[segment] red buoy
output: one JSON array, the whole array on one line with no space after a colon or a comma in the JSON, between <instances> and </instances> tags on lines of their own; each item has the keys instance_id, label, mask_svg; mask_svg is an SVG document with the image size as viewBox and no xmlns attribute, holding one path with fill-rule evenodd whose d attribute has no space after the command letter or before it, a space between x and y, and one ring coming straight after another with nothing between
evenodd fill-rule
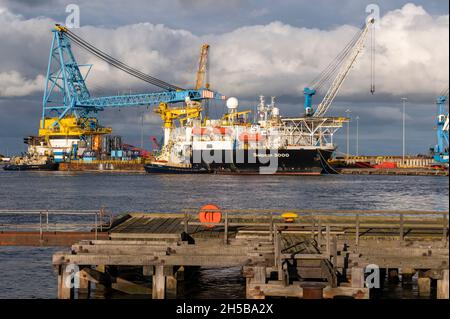
<instances>
[{"instance_id":1,"label":"red buoy","mask_svg":"<svg viewBox=\"0 0 450 319\"><path fill-rule=\"evenodd\" d=\"M209 204L202 206L198 215L199 217L200 222L206 227L211 228L215 226L216 224L220 223L222 216L220 209L218 206L212 204Z\"/></svg>"}]
</instances>

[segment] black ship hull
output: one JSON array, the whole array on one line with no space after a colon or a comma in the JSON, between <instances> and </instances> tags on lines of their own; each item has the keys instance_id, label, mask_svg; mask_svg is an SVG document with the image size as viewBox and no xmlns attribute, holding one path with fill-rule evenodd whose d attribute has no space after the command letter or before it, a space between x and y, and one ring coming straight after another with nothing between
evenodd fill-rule
<instances>
[{"instance_id":1,"label":"black ship hull","mask_svg":"<svg viewBox=\"0 0 450 319\"><path fill-rule=\"evenodd\" d=\"M9 171L25 171L29 170L40 171L54 171L58 170L59 164L57 163L48 163L44 164L10 164L3 166L3 169Z\"/></svg>"},{"instance_id":2,"label":"black ship hull","mask_svg":"<svg viewBox=\"0 0 450 319\"><path fill-rule=\"evenodd\" d=\"M310 149L272 150L266 150L228 151L224 150L218 151L194 151L190 160L193 168L182 168L161 164L149 164L145 166L145 170L149 173L184 174L214 173L219 174L237 174L248 175L263 174L286 175L319 175L325 172L329 172L329 165L327 161L331 157L333 150L328 150L314 148Z\"/></svg>"},{"instance_id":3,"label":"black ship hull","mask_svg":"<svg viewBox=\"0 0 450 319\"><path fill-rule=\"evenodd\" d=\"M179 167L161 164L147 164L143 166L145 167L144 168L147 173L158 174L205 174L212 173L212 171L210 171L202 167L195 167L191 168Z\"/></svg>"}]
</instances>

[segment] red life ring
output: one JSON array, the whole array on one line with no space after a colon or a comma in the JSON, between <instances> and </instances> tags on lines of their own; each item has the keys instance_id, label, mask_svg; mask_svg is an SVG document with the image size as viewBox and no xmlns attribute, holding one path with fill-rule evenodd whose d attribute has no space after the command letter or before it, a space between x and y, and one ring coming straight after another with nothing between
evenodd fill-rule
<instances>
[{"instance_id":1,"label":"red life ring","mask_svg":"<svg viewBox=\"0 0 450 319\"><path fill-rule=\"evenodd\" d=\"M202 206L198 215L200 222L206 227L211 228L213 227L221 221L222 217L222 215L219 207L215 205L211 204L207 204L207 205Z\"/></svg>"}]
</instances>

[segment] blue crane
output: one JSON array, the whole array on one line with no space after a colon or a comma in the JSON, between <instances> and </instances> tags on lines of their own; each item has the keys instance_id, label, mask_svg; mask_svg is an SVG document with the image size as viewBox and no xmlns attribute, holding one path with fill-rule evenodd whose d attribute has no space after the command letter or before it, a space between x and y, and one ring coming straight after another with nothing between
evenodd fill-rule
<instances>
[{"instance_id":1,"label":"blue crane","mask_svg":"<svg viewBox=\"0 0 450 319\"><path fill-rule=\"evenodd\" d=\"M72 32L64 26L56 25L52 31L53 35L49 58L43 99L42 118L40 128L44 129L44 123L48 123L48 119L53 119L51 126L57 125L64 118L70 116L80 119L86 118L109 107L150 106L162 103L171 103L184 102L188 99L192 101L197 101L205 99L225 100L224 96L216 92L206 89L183 89L143 73L101 51ZM82 65L78 64L72 51L71 42L91 53L112 66L148 83L163 89L163 92L97 97L92 97L86 85L86 79L93 65ZM86 67L87 71L83 74L79 68Z\"/></svg>"},{"instance_id":2,"label":"blue crane","mask_svg":"<svg viewBox=\"0 0 450 319\"><path fill-rule=\"evenodd\" d=\"M439 163L449 163L449 155L448 151L449 143L449 113L445 111L445 107L447 100L448 96L444 94L437 97L436 101L437 107L437 115L436 119L437 131L437 143L434 148L434 160Z\"/></svg>"}]
</instances>

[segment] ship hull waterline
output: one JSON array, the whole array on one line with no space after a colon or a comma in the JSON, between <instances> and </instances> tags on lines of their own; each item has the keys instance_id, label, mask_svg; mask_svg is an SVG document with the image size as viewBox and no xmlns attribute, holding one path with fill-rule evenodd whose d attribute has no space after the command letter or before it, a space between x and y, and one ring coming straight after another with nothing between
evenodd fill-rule
<instances>
[{"instance_id":1,"label":"ship hull waterline","mask_svg":"<svg viewBox=\"0 0 450 319\"><path fill-rule=\"evenodd\" d=\"M207 151L206 156L207 160L205 162L205 151L194 151L190 159L191 167L185 167L171 166L170 164L154 163L146 164L144 167L147 173L158 174L205 174L242 175L320 175L328 170L329 165L327 162L331 156L333 151L320 149L298 149L294 150L283 150L271 151L267 150L256 152L246 152L239 156L235 151L219 151L219 157L217 152ZM219 160L215 161L211 160L215 153Z\"/></svg>"}]
</instances>

